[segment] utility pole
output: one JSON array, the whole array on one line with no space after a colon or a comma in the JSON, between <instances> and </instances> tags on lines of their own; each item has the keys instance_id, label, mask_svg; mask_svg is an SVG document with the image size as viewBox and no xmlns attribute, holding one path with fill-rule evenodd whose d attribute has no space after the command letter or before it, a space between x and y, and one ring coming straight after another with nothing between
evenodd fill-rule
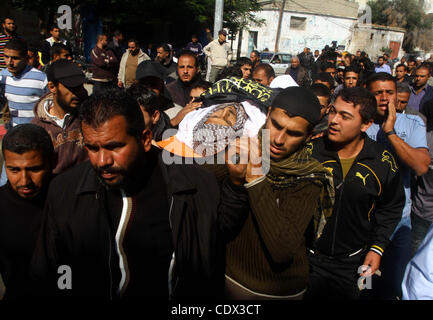
<instances>
[{"instance_id":1,"label":"utility pole","mask_svg":"<svg viewBox=\"0 0 433 320\"><path fill-rule=\"evenodd\" d=\"M224 0L215 0L215 6L214 25L214 39L217 39L218 37L218 31L222 29L223 25L223 16L224 4Z\"/></svg>"},{"instance_id":2,"label":"utility pole","mask_svg":"<svg viewBox=\"0 0 433 320\"><path fill-rule=\"evenodd\" d=\"M278 52L279 47L279 43L281 28L281 26L286 0L283 0L281 6L279 14L279 18L278 22L276 38L274 51L275 53Z\"/></svg>"}]
</instances>

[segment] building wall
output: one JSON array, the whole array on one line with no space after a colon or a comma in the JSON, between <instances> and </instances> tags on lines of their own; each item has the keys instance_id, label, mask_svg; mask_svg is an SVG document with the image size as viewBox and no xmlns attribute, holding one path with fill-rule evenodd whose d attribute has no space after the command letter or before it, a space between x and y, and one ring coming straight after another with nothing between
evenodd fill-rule
<instances>
[{"instance_id":1,"label":"building wall","mask_svg":"<svg viewBox=\"0 0 433 320\"><path fill-rule=\"evenodd\" d=\"M374 61L379 56L383 54L382 50L381 52L382 47L390 47L390 41L400 42L400 49L398 53L398 58L400 58L405 54L401 46L404 36L404 31L391 30L387 28L374 27L366 25L360 25L355 28L353 35L352 40L348 48L350 52L355 52L359 49L368 53L370 58Z\"/></svg>"},{"instance_id":2,"label":"building wall","mask_svg":"<svg viewBox=\"0 0 433 320\"><path fill-rule=\"evenodd\" d=\"M353 25L357 21L352 18L347 18L335 17L289 12L285 11L282 19L279 46L279 51L295 54L303 51L304 47L308 47L312 50L318 49L321 50L327 45L331 45L332 41L337 41L337 45L343 45L347 46L351 37ZM264 25L260 27L252 26L248 30L244 30L242 39L241 56L248 56L251 50L248 44L249 32L256 32L258 33L256 50L263 51L266 47L270 51L274 51L278 25L279 11L275 10L263 10L257 14L258 18L265 19ZM292 17L306 18L304 30L295 29L290 26ZM233 50L236 51L238 38L238 35L233 43Z\"/></svg>"}]
</instances>

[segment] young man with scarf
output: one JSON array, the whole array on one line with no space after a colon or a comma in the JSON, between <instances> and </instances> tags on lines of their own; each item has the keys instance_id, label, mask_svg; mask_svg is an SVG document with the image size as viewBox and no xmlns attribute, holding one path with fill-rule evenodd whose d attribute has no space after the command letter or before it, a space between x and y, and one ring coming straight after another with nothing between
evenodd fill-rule
<instances>
[{"instance_id":1,"label":"young man with scarf","mask_svg":"<svg viewBox=\"0 0 433 320\"><path fill-rule=\"evenodd\" d=\"M291 87L283 90L277 94L271 103L265 124L259 133L259 140L262 145L270 145L269 150L263 149L262 174L255 172L258 168L252 158L248 164L227 164L229 175L223 182L222 191L222 206L233 208L232 216L225 211L224 219L238 225L225 235L231 242L227 245L226 266L226 297L230 299L302 299L307 286L309 272L306 242L309 235L319 234L325 218L329 215L333 197L332 179L329 172L316 160L311 157L306 146L307 139L311 134L314 126L320 119L320 104L315 95L307 89L299 87ZM270 168L268 173L263 170L266 166ZM251 158L254 153L251 147Z\"/></svg>"},{"instance_id":2,"label":"young man with scarf","mask_svg":"<svg viewBox=\"0 0 433 320\"><path fill-rule=\"evenodd\" d=\"M369 283L370 278L379 268L382 255L389 242L389 238L400 220L405 197L400 173L393 155L385 147L369 138L365 133L372 124L376 109L375 97L365 88L345 88L338 95L334 104L330 106L327 134L311 143L312 156L321 162L324 167L332 173L334 182L336 199L332 215L323 230L323 234L310 249L309 259L311 266L310 279L306 299L358 299L361 289ZM367 284L360 282L367 278Z\"/></svg>"}]
</instances>

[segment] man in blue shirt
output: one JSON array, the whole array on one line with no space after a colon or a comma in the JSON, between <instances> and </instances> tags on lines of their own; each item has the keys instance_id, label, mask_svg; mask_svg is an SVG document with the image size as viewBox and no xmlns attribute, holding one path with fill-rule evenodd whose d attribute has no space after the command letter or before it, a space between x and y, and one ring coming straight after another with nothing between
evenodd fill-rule
<instances>
[{"instance_id":1,"label":"man in blue shirt","mask_svg":"<svg viewBox=\"0 0 433 320\"><path fill-rule=\"evenodd\" d=\"M391 245L383 257L382 280L386 291L380 294L385 294L385 298L394 298L401 295L401 283L406 265L411 257L410 225L411 197L410 193L411 177L412 173L421 176L427 172L430 160L426 138L426 128L422 119L415 115L401 114L396 112L397 98L396 81L389 73L374 73L367 81L367 88L375 95L377 103L377 112L374 123L367 131L367 135L374 140L385 145L388 149L392 150L393 154L397 160L402 174L406 197L406 201L401 220L391 237Z\"/></svg>"},{"instance_id":2,"label":"man in blue shirt","mask_svg":"<svg viewBox=\"0 0 433 320\"><path fill-rule=\"evenodd\" d=\"M411 88L411 94L409 99L408 104L411 108L417 111L422 111L424 103L432 99L433 99L433 87L429 86L427 83L431 75L429 66L426 64L422 64L416 68L415 73L415 77L414 82Z\"/></svg>"},{"instance_id":3,"label":"man in blue shirt","mask_svg":"<svg viewBox=\"0 0 433 320\"><path fill-rule=\"evenodd\" d=\"M3 69L0 74L0 93L6 97L11 115L11 122L12 126L24 123L30 123L34 116L33 111L34 106L41 96L48 92L47 85L48 81L44 73L28 65L27 45L23 39L12 39L7 44L4 50L4 53L7 69Z\"/></svg>"},{"instance_id":4,"label":"man in blue shirt","mask_svg":"<svg viewBox=\"0 0 433 320\"><path fill-rule=\"evenodd\" d=\"M385 72L391 75L392 74L391 69L389 65L385 64L385 58L382 56L381 55L378 59L378 66L376 66L375 71L377 73L381 72Z\"/></svg>"}]
</instances>

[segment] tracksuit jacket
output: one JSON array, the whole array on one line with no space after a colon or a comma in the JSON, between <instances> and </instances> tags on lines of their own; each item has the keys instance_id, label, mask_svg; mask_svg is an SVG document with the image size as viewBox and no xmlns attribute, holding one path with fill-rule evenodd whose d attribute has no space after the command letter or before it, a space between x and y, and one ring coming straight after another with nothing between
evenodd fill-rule
<instances>
[{"instance_id":1,"label":"tracksuit jacket","mask_svg":"<svg viewBox=\"0 0 433 320\"><path fill-rule=\"evenodd\" d=\"M356 158L344 180L341 165L337 152L333 151L326 137L319 138L311 143L312 155L333 174L335 190L335 202L333 212L324 229L321 237L315 244L314 249L327 256L338 257L351 255L363 249L371 250L382 255L389 242L390 237L400 220L405 201L404 189L400 173L394 158L389 150L365 136L363 148Z\"/></svg>"}]
</instances>

